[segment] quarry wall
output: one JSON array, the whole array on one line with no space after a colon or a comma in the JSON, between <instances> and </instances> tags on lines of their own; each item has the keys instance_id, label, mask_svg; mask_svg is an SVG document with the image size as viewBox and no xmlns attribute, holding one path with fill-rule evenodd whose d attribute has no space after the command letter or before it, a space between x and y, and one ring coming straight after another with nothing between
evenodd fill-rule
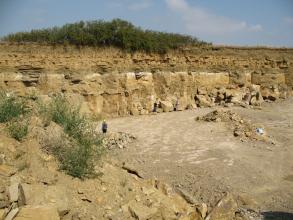
<instances>
[{"instance_id":1,"label":"quarry wall","mask_svg":"<svg viewBox=\"0 0 293 220\"><path fill-rule=\"evenodd\" d=\"M57 93L63 93L74 103L81 106L83 112L96 115L115 116L147 114L152 112L154 102L160 102L159 111L172 111L179 101L179 110L230 103L235 104L260 105L264 98L271 101L292 95L293 79L293 50L287 49L273 49L225 48L197 49L174 52L162 55L137 53L131 54L114 49L100 49L64 47L56 47L41 45L22 45L0 44L0 88L8 92L13 92L19 95L35 95L44 100L48 100Z\"/></svg>"}]
</instances>

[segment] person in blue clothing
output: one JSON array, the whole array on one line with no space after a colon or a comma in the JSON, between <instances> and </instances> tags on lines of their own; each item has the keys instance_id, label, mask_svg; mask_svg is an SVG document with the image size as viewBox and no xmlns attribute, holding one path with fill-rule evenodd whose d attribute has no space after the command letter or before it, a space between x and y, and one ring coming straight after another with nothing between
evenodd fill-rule
<instances>
[{"instance_id":1,"label":"person in blue clothing","mask_svg":"<svg viewBox=\"0 0 293 220\"><path fill-rule=\"evenodd\" d=\"M103 120L102 127L102 131L104 134L107 133L108 125L106 122L106 120Z\"/></svg>"}]
</instances>

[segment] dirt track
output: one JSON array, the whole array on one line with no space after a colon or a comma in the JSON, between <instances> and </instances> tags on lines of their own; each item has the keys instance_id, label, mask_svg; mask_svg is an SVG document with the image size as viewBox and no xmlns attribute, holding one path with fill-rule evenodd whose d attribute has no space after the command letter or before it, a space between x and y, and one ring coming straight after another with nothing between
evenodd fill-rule
<instances>
[{"instance_id":1,"label":"dirt track","mask_svg":"<svg viewBox=\"0 0 293 220\"><path fill-rule=\"evenodd\" d=\"M148 178L158 177L178 188L186 190L198 200L213 205L225 191L231 191L251 197L257 202L262 210L293 212L293 98L288 100L272 104L266 103L261 110L238 108L231 108L245 118L264 125L267 132L274 139L275 144L253 141L243 142L232 133L224 122L202 122L193 120L197 116L204 115L213 109L199 109L191 111L175 112L146 116L118 118L109 121L110 130L128 132L137 136L138 140L135 145L117 153L117 157L132 164Z\"/></svg>"}]
</instances>

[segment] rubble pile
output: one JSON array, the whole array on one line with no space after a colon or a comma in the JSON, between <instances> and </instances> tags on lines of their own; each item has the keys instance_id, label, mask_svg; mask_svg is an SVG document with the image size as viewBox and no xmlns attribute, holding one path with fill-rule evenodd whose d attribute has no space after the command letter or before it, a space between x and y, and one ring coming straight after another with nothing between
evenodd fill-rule
<instances>
[{"instance_id":1,"label":"rubble pile","mask_svg":"<svg viewBox=\"0 0 293 220\"><path fill-rule=\"evenodd\" d=\"M168 185L157 180L146 180L133 178L131 174L122 171L117 167L104 163L103 170L108 172L102 177L103 185L97 183L95 188L90 181L72 183L67 188L58 183L45 186L40 183L35 181L28 183L22 182L20 178L15 178L19 173L3 178L10 178L10 184L6 184L0 188L0 220L27 220L40 219L44 220L77 219L137 219L141 220L148 219L152 220L159 219L202 220L207 219L211 220L228 219L232 219L236 218L240 220L250 219L251 215L243 205L239 201L235 195L228 193L220 199L215 207L210 207L206 204L195 201L194 198L188 199L180 194L176 193L174 189ZM256 210L248 209L255 215L259 216L259 212ZM123 182L113 181L118 179L125 178ZM115 194L119 201L109 198L114 198ZM239 217L240 210L245 210ZM86 213L80 208L81 204Z\"/></svg>"},{"instance_id":2,"label":"rubble pile","mask_svg":"<svg viewBox=\"0 0 293 220\"><path fill-rule=\"evenodd\" d=\"M211 122L211 121L218 122L231 122L229 121L241 122L241 120L243 124L243 118L242 120L241 116L236 113L231 111L232 110L218 109L216 110L211 112L201 117L198 117L197 120L201 120Z\"/></svg>"},{"instance_id":3,"label":"rubble pile","mask_svg":"<svg viewBox=\"0 0 293 220\"><path fill-rule=\"evenodd\" d=\"M247 120L243 118L238 114L230 110L221 109L217 109L201 117L197 117L196 119L197 121L218 122L224 122L228 124L228 127L232 129L233 131L234 136L237 137L241 138L241 140L249 139L254 140L268 141L268 136L265 134L263 126L254 124L249 120Z\"/></svg>"},{"instance_id":4,"label":"rubble pile","mask_svg":"<svg viewBox=\"0 0 293 220\"><path fill-rule=\"evenodd\" d=\"M110 133L105 136L102 141L103 142L103 146L107 149L114 149L118 148L121 149L125 148L136 139L136 137L130 134L122 132L117 132L119 133Z\"/></svg>"}]
</instances>

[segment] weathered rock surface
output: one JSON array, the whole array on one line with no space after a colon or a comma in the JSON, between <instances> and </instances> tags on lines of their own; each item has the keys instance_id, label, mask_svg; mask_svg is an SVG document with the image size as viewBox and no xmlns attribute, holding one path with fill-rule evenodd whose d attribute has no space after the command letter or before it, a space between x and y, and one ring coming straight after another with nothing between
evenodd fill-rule
<instances>
[{"instance_id":1,"label":"weathered rock surface","mask_svg":"<svg viewBox=\"0 0 293 220\"><path fill-rule=\"evenodd\" d=\"M174 110L174 108L173 104L169 101L162 101L161 100L160 105L164 112L170 112Z\"/></svg>"},{"instance_id":2,"label":"weathered rock surface","mask_svg":"<svg viewBox=\"0 0 293 220\"><path fill-rule=\"evenodd\" d=\"M0 88L11 91L20 95L29 95L34 93L46 102L49 97L45 98L49 91L53 94L62 92L66 95L70 102L80 106L82 112L89 114L110 116L137 115L143 115L152 112L154 103L157 99L161 100L159 106L165 112L173 111L176 104L176 98L179 101L178 110L183 110L195 105L202 107L210 107L216 104L226 103L260 105L263 101L263 96L265 100L275 100L281 97L285 97L290 94L291 88L287 87L285 83L279 84L258 84L258 92L249 89L257 86L253 84L247 84L246 87L240 87L237 84L232 86L229 82L229 75L222 75L228 79L223 81L217 81L219 73L213 72L201 73L201 76L208 76L207 81L214 76L214 82L203 83L204 77L199 81L197 81L197 74L185 72L170 72L144 73L149 77L136 79L134 74L126 73L117 74L113 73L104 75L95 74L79 75L80 79L73 84L67 79L65 75L60 74L57 79L51 81L53 85L60 84L60 87L55 87L51 88L50 79L43 82L37 82L33 87L22 86L22 82L16 74L12 80L11 78L15 73L0 73L4 81L10 82L13 86L9 84L0 85ZM47 74L46 77L55 77L55 74Z\"/></svg>"},{"instance_id":3,"label":"weathered rock surface","mask_svg":"<svg viewBox=\"0 0 293 220\"><path fill-rule=\"evenodd\" d=\"M4 219L6 215L6 210L4 209L0 209L0 220L4 220Z\"/></svg>"},{"instance_id":4,"label":"weathered rock surface","mask_svg":"<svg viewBox=\"0 0 293 220\"><path fill-rule=\"evenodd\" d=\"M0 176L9 177L13 175L17 172L17 169L14 167L8 165L2 164L4 165L0 165Z\"/></svg>"},{"instance_id":5,"label":"weathered rock surface","mask_svg":"<svg viewBox=\"0 0 293 220\"><path fill-rule=\"evenodd\" d=\"M19 212L19 208L15 208L13 209L6 215L5 220L11 220L15 219L15 217L18 213Z\"/></svg>"},{"instance_id":6,"label":"weathered rock surface","mask_svg":"<svg viewBox=\"0 0 293 220\"><path fill-rule=\"evenodd\" d=\"M129 210L129 211L134 218L140 220L146 220L150 219L154 217L158 211L158 209L156 208L150 208L141 204L138 204L138 203L134 201L135 202L131 202L127 205Z\"/></svg>"},{"instance_id":7,"label":"weathered rock surface","mask_svg":"<svg viewBox=\"0 0 293 220\"><path fill-rule=\"evenodd\" d=\"M245 102L257 106L261 104L263 95L265 100L273 100L290 95L292 91L293 81L293 52L289 49L276 50L268 49L218 48L214 50L210 49L202 51L187 51L163 55L138 53L134 54L125 54L118 50L107 51L84 48L80 50L59 48L36 45L14 45L0 44L0 88L22 95L29 95L34 94L47 101L50 94L62 92L85 113L106 116L143 115L151 112L156 99L162 100L162 108L157 111L174 111L174 97L179 98L179 110L183 110L192 106L209 107L222 102L241 104L246 94ZM247 89L252 84L260 86L260 91L250 97L247 94ZM31 51L39 51L37 55L32 55Z\"/></svg>"},{"instance_id":8,"label":"weathered rock surface","mask_svg":"<svg viewBox=\"0 0 293 220\"><path fill-rule=\"evenodd\" d=\"M41 205L43 206L25 206L22 208L20 210L16 217L15 216L14 220L59 220L60 218L58 214L57 209L51 206Z\"/></svg>"},{"instance_id":9,"label":"weathered rock surface","mask_svg":"<svg viewBox=\"0 0 293 220\"><path fill-rule=\"evenodd\" d=\"M5 163L5 154L0 154L0 165L1 165Z\"/></svg>"},{"instance_id":10,"label":"weathered rock surface","mask_svg":"<svg viewBox=\"0 0 293 220\"><path fill-rule=\"evenodd\" d=\"M18 189L18 185L20 184L16 183L14 184L12 184L9 188L9 195L10 201L11 203L19 201L18 200L18 195L19 197Z\"/></svg>"},{"instance_id":11,"label":"weathered rock surface","mask_svg":"<svg viewBox=\"0 0 293 220\"><path fill-rule=\"evenodd\" d=\"M48 187L40 185L28 185L28 184L23 186L24 188L25 195L27 199L27 203L28 205L37 206L44 204L44 201L47 201L47 204L57 209L60 216L62 216L68 213L70 209L69 208L68 201L69 199L66 193L67 191L66 186L62 187L50 186Z\"/></svg>"},{"instance_id":12,"label":"weathered rock surface","mask_svg":"<svg viewBox=\"0 0 293 220\"><path fill-rule=\"evenodd\" d=\"M237 202L236 202L231 194L228 194L220 200L216 206L207 217L206 220L223 220L234 219L235 215L235 211L236 212L238 207Z\"/></svg>"}]
</instances>

